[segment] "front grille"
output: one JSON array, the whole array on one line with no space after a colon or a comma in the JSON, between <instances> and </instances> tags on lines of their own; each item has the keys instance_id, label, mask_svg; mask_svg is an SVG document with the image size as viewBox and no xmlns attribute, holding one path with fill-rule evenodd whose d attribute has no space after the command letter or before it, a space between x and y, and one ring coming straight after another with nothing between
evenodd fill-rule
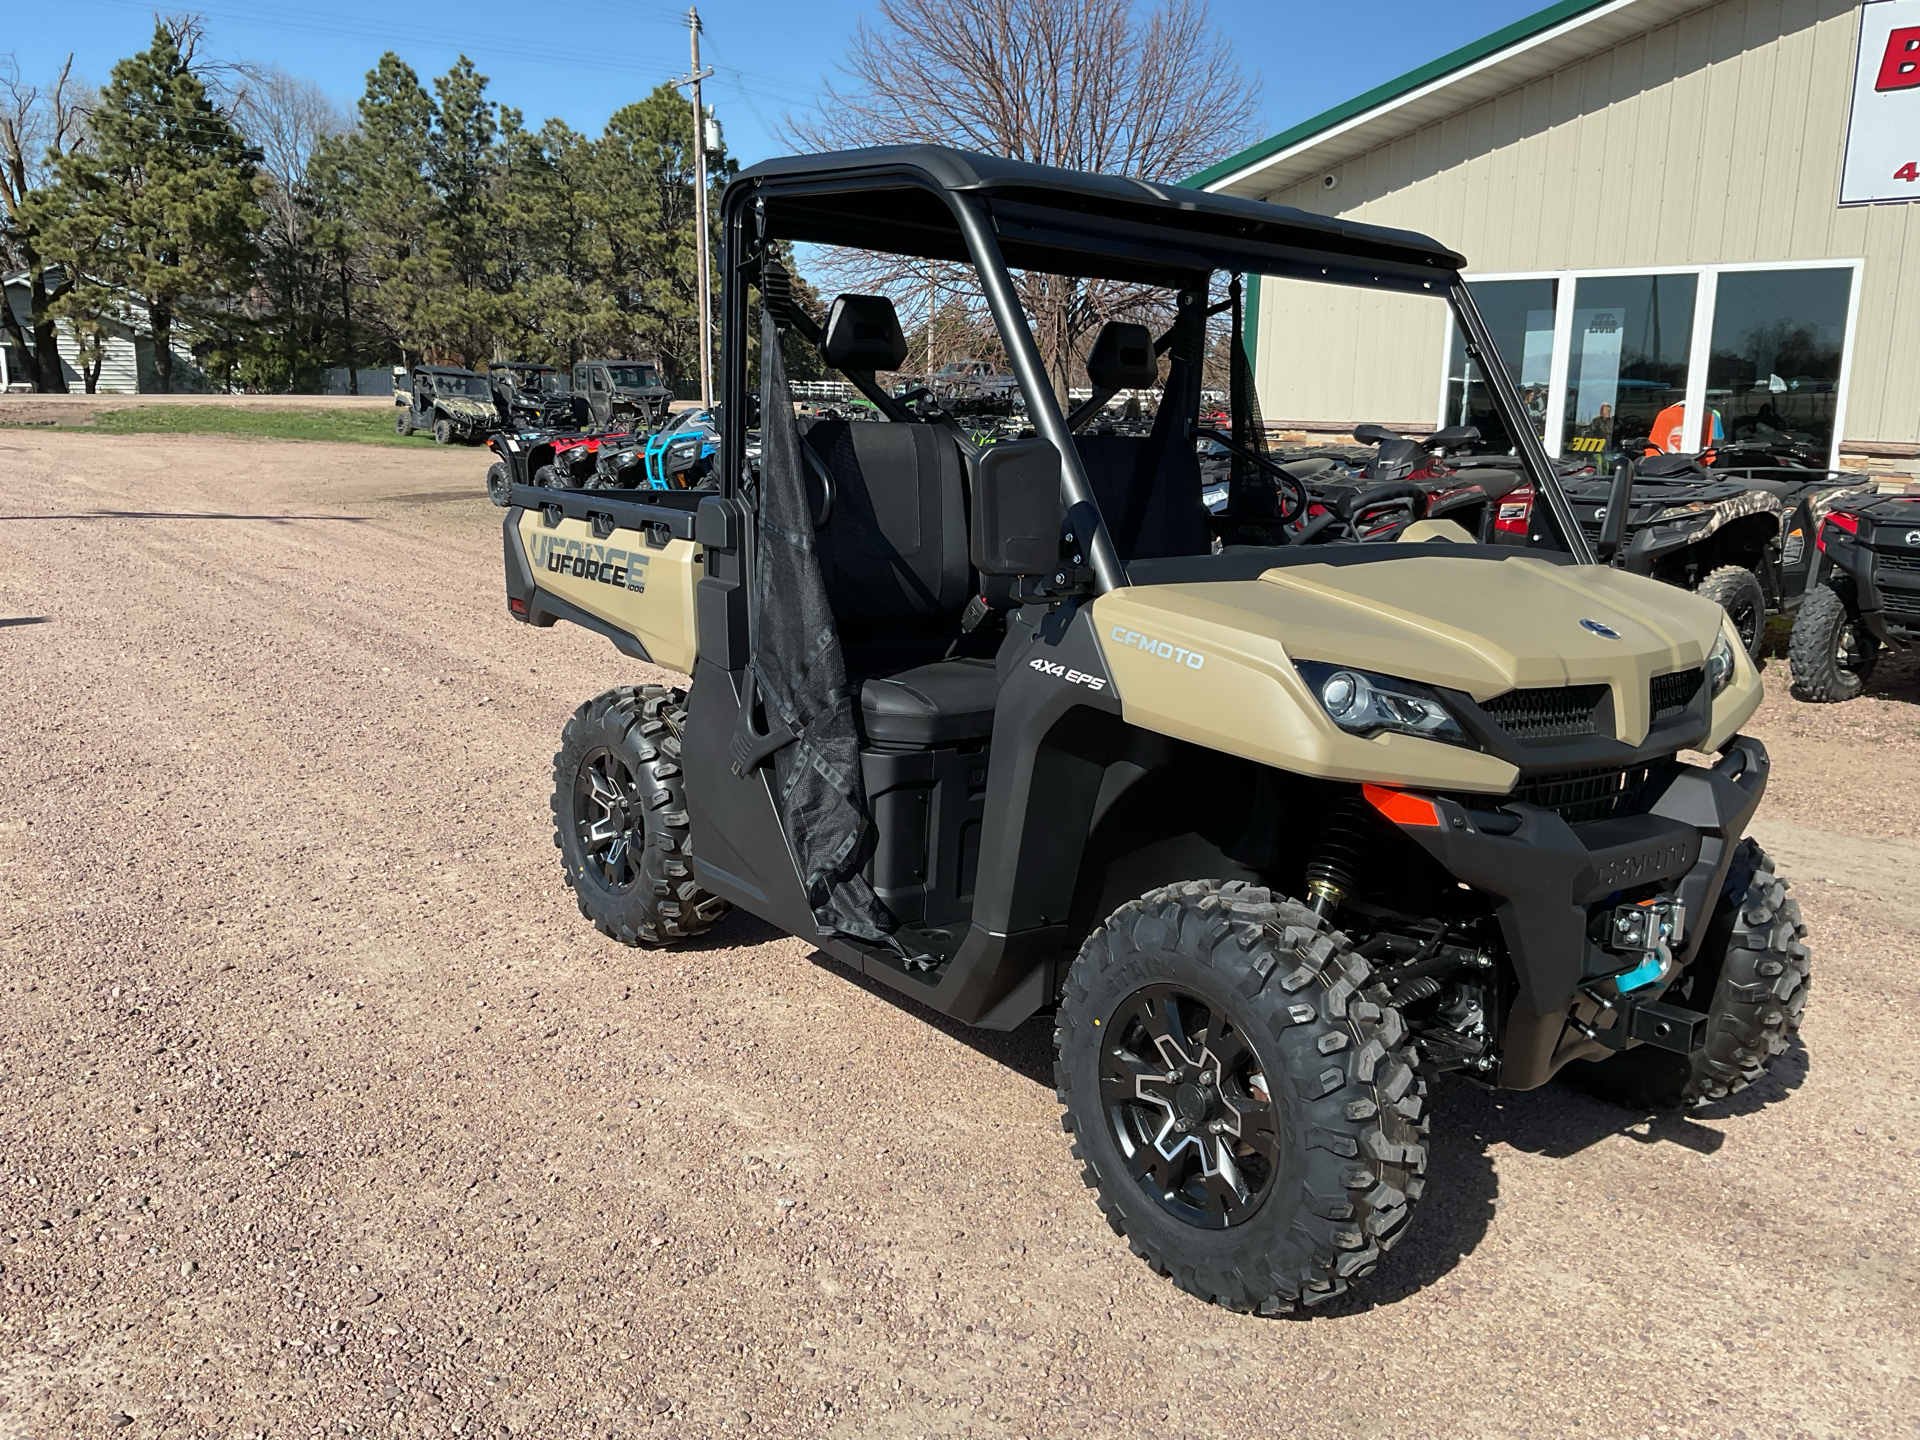
<instances>
[{"instance_id":1,"label":"front grille","mask_svg":"<svg viewBox=\"0 0 1920 1440\"><path fill-rule=\"evenodd\" d=\"M1488 700L1482 707L1510 737L1521 740L1533 740L1588 736L1597 732L1596 711L1609 691L1606 685L1521 688Z\"/></svg>"},{"instance_id":2,"label":"front grille","mask_svg":"<svg viewBox=\"0 0 1920 1440\"><path fill-rule=\"evenodd\" d=\"M1920 573L1920 556L1910 555L1896 555L1877 551L1877 564L1881 569L1911 573Z\"/></svg>"},{"instance_id":3,"label":"front grille","mask_svg":"<svg viewBox=\"0 0 1920 1440\"><path fill-rule=\"evenodd\" d=\"M1514 798L1525 803L1554 810L1570 825L1640 813L1646 806L1656 766L1649 764L1622 770L1605 769L1576 771L1545 775L1523 780L1514 790Z\"/></svg>"},{"instance_id":4,"label":"front grille","mask_svg":"<svg viewBox=\"0 0 1920 1440\"><path fill-rule=\"evenodd\" d=\"M1696 668L1653 677L1650 687L1651 708L1655 725L1674 718L1685 712L1696 696L1704 679L1704 669Z\"/></svg>"},{"instance_id":5,"label":"front grille","mask_svg":"<svg viewBox=\"0 0 1920 1440\"><path fill-rule=\"evenodd\" d=\"M1920 593L1883 589L1881 590L1882 614L1907 617L1920 616Z\"/></svg>"}]
</instances>

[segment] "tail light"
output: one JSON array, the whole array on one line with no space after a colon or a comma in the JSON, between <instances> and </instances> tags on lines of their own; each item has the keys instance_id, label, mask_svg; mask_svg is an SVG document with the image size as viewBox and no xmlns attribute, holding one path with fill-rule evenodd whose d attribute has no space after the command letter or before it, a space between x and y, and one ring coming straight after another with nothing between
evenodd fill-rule
<instances>
[{"instance_id":1,"label":"tail light","mask_svg":"<svg viewBox=\"0 0 1920 1440\"><path fill-rule=\"evenodd\" d=\"M1501 500L1495 520L1495 531L1525 536L1528 531L1534 494L1532 486L1518 487Z\"/></svg>"},{"instance_id":2,"label":"tail light","mask_svg":"<svg viewBox=\"0 0 1920 1440\"><path fill-rule=\"evenodd\" d=\"M1826 528L1830 526L1857 536L1859 525L1858 517L1846 512L1836 511L1827 515L1816 535L1816 544L1818 549L1824 553Z\"/></svg>"},{"instance_id":3,"label":"tail light","mask_svg":"<svg viewBox=\"0 0 1920 1440\"><path fill-rule=\"evenodd\" d=\"M524 598L510 597L508 601L508 608L513 615L520 618L527 618L528 612L528 603Z\"/></svg>"}]
</instances>

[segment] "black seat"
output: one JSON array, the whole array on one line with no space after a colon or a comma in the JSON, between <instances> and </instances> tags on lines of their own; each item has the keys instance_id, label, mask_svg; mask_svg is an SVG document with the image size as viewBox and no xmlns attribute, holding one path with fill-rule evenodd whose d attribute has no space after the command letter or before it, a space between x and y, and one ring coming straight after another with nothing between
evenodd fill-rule
<instances>
[{"instance_id":1,"label":"black seat","mask_svg":"<svg viewBox=\"0 0 1920 1440\"><path fill-rule=\"evenodd\" d=\"M946 745L990 738L999 683L994 660L987 658L964 658L933 663L887 676L869 678L861 685L861 715L868 738L872 743L920 746Z\"/></svg>"}]
</instances>

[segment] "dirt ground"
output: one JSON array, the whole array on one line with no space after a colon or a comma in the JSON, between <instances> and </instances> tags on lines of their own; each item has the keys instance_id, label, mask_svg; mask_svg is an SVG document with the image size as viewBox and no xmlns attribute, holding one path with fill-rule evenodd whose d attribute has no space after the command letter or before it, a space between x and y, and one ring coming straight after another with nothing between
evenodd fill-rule
<instances>
[{"instance_id":1,"label":"dirt ground","mask_svg":"<svg viewBox=\"0 0 1920 1440\"><path fill-rule=\"evenodd\" d=\"M585 927L560 879L546 820L549 756L569 710L610 683L658 678L586 632L509 621L482 453L17 431L0 433L0 676L0 1436L429 1436L1236 1437L1905 1437L1920 1434L1920 970L1920 661L1885 664L1868 699L1829 709L1792 703L1776 664L1756 730L1777 760L1761 822L1813 925L1817 983L1801 1040L1768 1081L1729 1105L1647 1121L1560 1087L1509 1095L1448 1081L1436 1089L1432 1178L1409 1237L1361 1291L1306 1319L1250 1319L1203 1306L1150 1274L1104 1226L1070 1162L1049 1086L1049 1027L976 1035L918 1013L743 915L677 952L625 951Z\"/></svg>"}]
</instances>

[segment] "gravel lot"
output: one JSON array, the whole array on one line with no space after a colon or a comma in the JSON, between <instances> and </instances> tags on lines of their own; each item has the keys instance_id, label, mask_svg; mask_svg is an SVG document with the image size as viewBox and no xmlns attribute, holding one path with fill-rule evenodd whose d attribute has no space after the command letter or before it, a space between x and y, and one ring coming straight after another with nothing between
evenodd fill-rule
<instances>
[{"instance_id":1,"label":"gravel lot","mask_svg":"<svg viewBox=\"0 0 1920 1440\"><path fill-rule=\"evenodd\" d=\"M1647 1121L1560 1087L1509 1096L1445 1082L1436 1091L1433 1178L1411 1235L1363 1290L1307 1320L1255 1320L1204 1307L1149 1274L1099 1220L1058 1130L1045 1022L1000 1037L933 1022L743 915L684 951L632 953L594 935L562 886L545 819L549 757L568 711L615 681L658 678L579 629L530 630L507 619L480 453L0 430L7 558L0 570L0 1257L0 1440L76 1436L1302 1436L1907 1437L1920 1433L1919 1097L1920 662L1884 666L1870 699L1822 710L1788 701L1779 664L1756 729L1778 760L1760 831L1777 850L1813 925L1818 984L1799 1047L1737 1103Z\"/></svg>"}]
</instances>

